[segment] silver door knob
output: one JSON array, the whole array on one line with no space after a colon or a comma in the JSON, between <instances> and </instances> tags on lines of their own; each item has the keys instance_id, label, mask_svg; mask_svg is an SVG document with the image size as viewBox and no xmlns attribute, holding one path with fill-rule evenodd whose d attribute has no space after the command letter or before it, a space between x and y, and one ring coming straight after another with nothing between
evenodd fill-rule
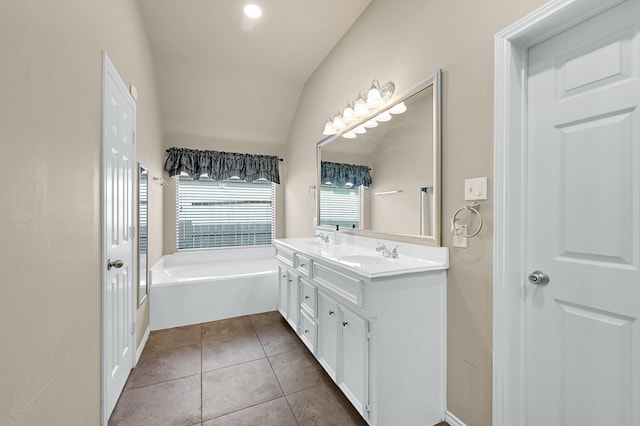
<instances>
[{"instance_id":1,"label":"silver door knob","mask_svg":"<svg viewBox=\"0 0 640 426\"><path fill-rule=\"evenodd\" d=\"M545 285L549 283L550 279L548 275L541 271L537 270L528 275L528 279L530 283L537 285Z\"/></svg>"},{"instance_id":2,"label":"silver door knob","mask_svg":"<svg viewBox=\"0 0 640 426\"><path fill-rule=\"evenodd\" d=\"M118 259L113 261L110 259L109 258L107 265L108 270L110 270L113 268L122 268L124 264L122 260Z\"/></svg>"}]
</instances>

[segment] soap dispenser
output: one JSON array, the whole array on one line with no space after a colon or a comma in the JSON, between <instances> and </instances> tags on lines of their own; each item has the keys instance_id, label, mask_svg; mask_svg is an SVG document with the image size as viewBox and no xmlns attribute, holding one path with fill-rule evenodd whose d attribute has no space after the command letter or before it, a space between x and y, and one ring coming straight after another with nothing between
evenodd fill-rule
<instances>
[{"instance_id":1,"label":"soap dispenser","mask_svg":"<svg viewBox=\"0 0 640 426\"><path fill-rule=\"evenodd\" d=\"M333 240L334 244L340 244L342 243L341 238L341 236L339 228L339 224L337 224L335 230L333 234Z\"/></svg>"}]
</instances>

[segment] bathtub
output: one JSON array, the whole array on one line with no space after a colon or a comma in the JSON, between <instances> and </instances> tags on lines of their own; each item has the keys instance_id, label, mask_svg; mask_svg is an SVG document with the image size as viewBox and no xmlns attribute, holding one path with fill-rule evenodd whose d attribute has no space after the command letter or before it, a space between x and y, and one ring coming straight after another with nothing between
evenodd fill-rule
<instances>
[{"instance_id":1,"label":"bathtub","mask_svg":"<svg viewBox=\"0 0 640 426\"><path fill-rule=\"evenodd\" d=\"M277 272L278 266L275 256L275 248L271 246L258 248L245 248L184 252L163 256L151 270L150 311L150 330L156 330L276 310L278 303L278 283Z\"/></svg>"}]
</instances>

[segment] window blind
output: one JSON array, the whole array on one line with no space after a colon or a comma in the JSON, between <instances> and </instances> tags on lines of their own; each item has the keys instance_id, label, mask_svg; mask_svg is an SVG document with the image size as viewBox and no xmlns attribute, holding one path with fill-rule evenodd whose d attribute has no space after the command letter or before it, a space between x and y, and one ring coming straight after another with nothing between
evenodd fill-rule
<instances>
[{"instance_id":1,"label":"window blind","mask_svg":"<svg viewBox=\"0 0 640 426\"><path fill-rule=\"evenodd\" d=\"M320 192L320 225L340 225L341 228L350 229L362 229L362 186L355 188L341 188L323 185Z\"/></svg>"},{"instance_id":2,"label":"window blind","mask_svg":"<svg viewBox=\"0 0 640 426\"><path fill-rule=\"evenodd\" d=\"M188 177L178 176L176 185L177 191L177 249L186 249L268 245L273 244L274 228L274 183L261 181L248 182L240 181L221 181L203 180L195 181Z\"/></svg>"}]
</instances>

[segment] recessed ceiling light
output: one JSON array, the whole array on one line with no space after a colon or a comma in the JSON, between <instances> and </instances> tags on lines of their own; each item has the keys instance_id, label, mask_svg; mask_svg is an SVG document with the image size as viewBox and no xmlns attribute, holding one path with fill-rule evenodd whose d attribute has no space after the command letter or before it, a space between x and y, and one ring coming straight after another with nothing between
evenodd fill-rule
<instances>
[{"instance_id":1,"label":"recessed ceiling light","mask_svg":"<svg viewBox=\"0 0 640 426\"><path fill-rule=\"evenodd\" d=\"M261 17L262 13L262 11L260 7L254 4L248 4L246 5L245 5L243 10L245 15L250 18L255 19Z\"/></svg>"}]
</instances>

